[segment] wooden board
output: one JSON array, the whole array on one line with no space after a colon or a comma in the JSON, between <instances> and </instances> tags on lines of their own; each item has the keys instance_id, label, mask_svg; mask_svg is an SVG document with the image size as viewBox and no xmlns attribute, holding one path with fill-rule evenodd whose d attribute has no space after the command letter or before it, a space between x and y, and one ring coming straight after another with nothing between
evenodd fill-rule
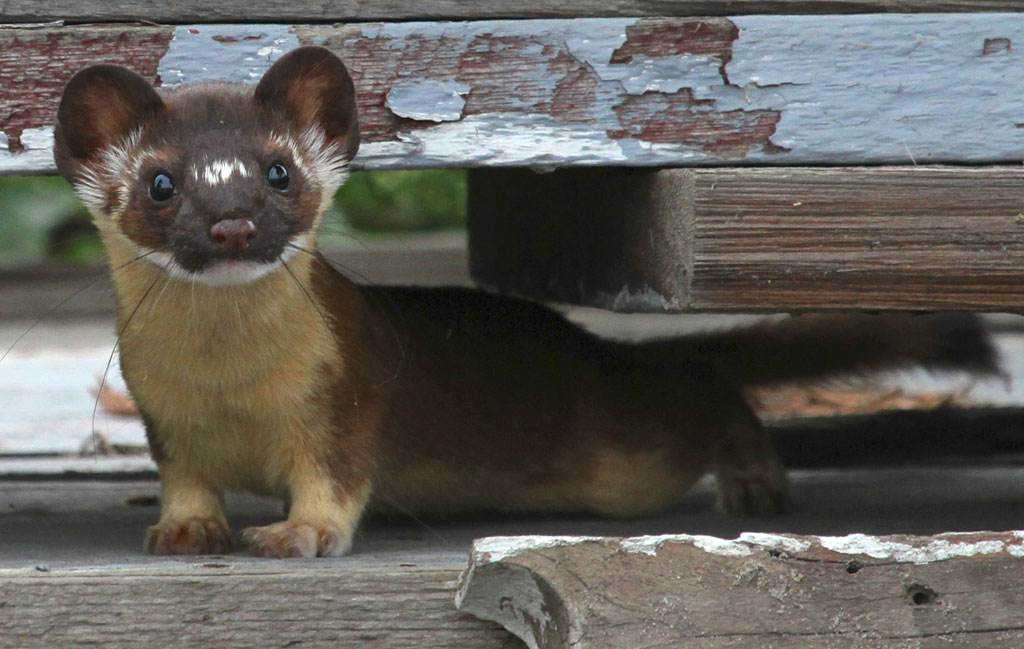
<instances>
[{"instance_id":1,"label":"wooden board","mask_svg":"<svg viewBox=\"0 0 1024 649\"><path fill-rule=\"evenodd\" d=\"M357 0L297 1L271 0L255 4L232 0L211 3L201 0L156 4L143 0L49 0L44 4L31 0L11 0L5 3L0 22L24 22L63 21L76 23L148 20L163 23L193 22L197 23L262 21L331 22L338 21L456 19L472 20L506 18L541 18L732 15L770 13L789 14L821 14L875 12L952 12L1019 11L1022 7L1020 0L690 0L683 2L668 0L568 0L560 2L528 2L524 0L490 0L467 2L456 0L429 0L421 2L361 2Z\"/></svg>"},{"instance_id":2,"label":"wooden board","mask_svg":"<svg viewBox=\"0 0 1024 649\"><path fill-rule=\"evenodd\" d=\"M725 168L650 172L622 170L566 170L540 175L524 170L474 170L470 177L470 262L472 275L486 286L535 298L595 306L621 311L677 312L690 310L777 311L848 309L960 309L1018 311L1024 301L1024 170L1018 167L921 167L863 168Z\"/></svg>"},{"instance_id":3,"label":"wooden board","mask_svg":"<svg viewBox=\"0 0 1024 649\"><path fill-rule=\"evenodd\" d=\"M365 168L600 165L645 166L742 164L982 162L1024 160L1024 85L1006 82L1024 69L1024 14L969 13L796 16L749 15L726 18L606 18L290 26L285 24L0 28L0 147L0 172L49 172L53 115L63 84L77 68L100 61L126 64L162 84L214 81L255 81L282 52L304 43L330 46L350 64L357 85L364 144L355 164Z\"/></svg>"},{"instance_id":4,"label":"wooden board","mask_svg":"<svg viewBox=\"0 0 1024 649\"><path fill-rule=\"evenodd\" d=\"M515 537L485 539L475 542L470 565L460 580L458 606L463 610L501 623L535 649L634 649L638 647L758 648L916 649L938 647L1007 647L1024 645L1024 592L1017 586L1024 577L1024 532L990 532L926 537L893 536L802 537L787 535L743 534L735 541L688 535L618 539L599 538Z\"/></svg>"},{"instance_id":5,"label":"wooden board","mask_svg":"<svg viewBox=\"0 0 1024 649\"><path fill-rule=\"evenodd\" d=\"M168 559L141 553L142 533L158 517L158 482L0 481L0 648L45 649L92 645L143 649L229 647L432 647L513 649L509 633L458 614L455 608L456 577L466 565L472 540L486 536L535 535L636 537L687 532L729 540L745 532L826 534L844 537L852 532L932 534L939 530L1015 529L1024 514L1022 468L961 466L941 468L873 468L856 471L798 471L791 477L797 510L778 517L739 519L713 511L714 480L703 480L681 505L663 514L636 520L516 515L495 515L421 522L405 518L369 519L356 537L353 555L338 559L280 561L249 558L240 552L224 556ZM225 511L234 529L271 523L282 515L280 501L228 495ZM698 595L719 602L758 585L733 585L726 570L738 566L710 553L706 562L698 554L694 561L709 572ZM783 559L784 575L807 571L806 586L828 566ZM990 598L993 605L1019 603L1020 589L1012 586ZM634 543L632 550L653 549L658 557L636 556L657 563L669 556L654 543ZM924 612L958 621L964 608ZM1012 568L989 583L1000 586L1019 576ZM615 577L622 563L610 557L606 574ZM780 559L757 553L735 560L766 561ZM820 597L841 606L837 591L823 591ZM693 572L682 573L677 583L693 587ZM914 649L949 646L925 640ZM810 615L826 602L810 601L806 610ZM862 607L903 602L865 600ZM924 584L946 595L947 590L927 580ZM758 604L772 601L761 591ZM776 615L778 626L791 616ZM753 611L778 611L758 605ZM792 625L804 619L794 612Z\"/></svg>"},{"instance_id":6,"label":"wooden board","mask_svg":"<svg viewBox=\"0 0 1024 649\"><path fill-rule=\"evenodd\" d=\"M239 647L290 647L317 648L356 647L397 649L430 646L475 649L514 649L523 645L500 628L456 611L451 603L458 569L452 566L388 563L369 565L350 562L227 562L223 558L211 557L185 562L165 562L161 566L142 569L45 570L27 569L0 572L0 647L24 649L95 645L112 648L167 647L194 648L216 646L223 641Z\"/></svg>"}]
</instances>

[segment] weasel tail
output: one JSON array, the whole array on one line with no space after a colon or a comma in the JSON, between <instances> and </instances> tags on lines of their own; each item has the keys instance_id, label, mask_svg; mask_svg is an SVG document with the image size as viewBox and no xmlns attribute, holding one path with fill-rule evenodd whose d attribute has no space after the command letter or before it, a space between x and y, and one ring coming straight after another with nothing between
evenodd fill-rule
<instances>
[{"instance_id":1,"label":"weasel tail","mask_svg":"<svg viewBox=\"0 0 1024 649\"><path fill-rule=\"evenodd\" d=\"M933 371L962 371L983 375L999 374L998 357L978 316L969 313L946 312L933 314L890 313L883 315L854 314L797 316L783 321L767 322L737 329L622 346L621 352L637 362L670 364L679 359L702 357L713 363L725 374L739 384L760 385L791 381L817 380L834 376L918 367Z\"/></svg>"},{"instance_id":2,"label":"weasel tail","mask_svg":"<svg viewBox=\"0 0 1024 649\"><path fill-rule=\"evenodd\" d=\"M357 524L366 511L445 513L475 509L641 515L672 505L707 471L716 473L724 510L741 515L775 513L789 506L786 480L769 438L741 394L743 385L907 366L994 372L994 355L976 319L967 316L807 317L730 332L630 346L593 337L541 305L473 290L358 287L336 272L316 251L317 234L325 211L359 147L354 85L343 63L325 48L303 46L281 57L256 85L216 84L157 90L135 73L107 64L84 69L68 82L58 112L55 161L93 215L109 256L118 302L118 331L123 375L144 420L162 486L162 516L145 536L146 551L161 554L226 552L236 543L223 508L223 493L234 490L278 495L290 503L287 519L241 533L250 552L267 557L334 556L348 552Z\"/></svg>"}]
</instances>

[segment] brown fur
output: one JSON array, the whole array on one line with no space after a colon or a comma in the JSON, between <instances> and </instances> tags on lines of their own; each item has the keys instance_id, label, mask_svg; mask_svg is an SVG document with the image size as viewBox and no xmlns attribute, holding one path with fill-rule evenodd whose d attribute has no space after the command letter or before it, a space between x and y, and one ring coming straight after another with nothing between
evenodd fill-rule
<instances>
[{"instance_id":1,"label":"brown fur","mask_svg":"<svg viewBox=\"0 0 1024 649\"><path fill-rule=\"evenodd\" d=\"M941 351L946 332L922 318L875 336L858 336L829 321L637 346L602 341L533 303L460 289L392 289L356 287L308 249L251 282L212 286L195 279L226 265L274 261L263 256L315 231L324 207L359 144L351 82L340 61L321 48L300 48L274 65L252 95L241 86L216 86L158 94L117 68L88 69L71 81L61 106L56 152L62 170L86 199L103 236L115 274L121 359L125 379L143 416L163 487L163 515L147 534L146 549L157 554L225 552L232 543L222 505L224 491L238 490L282 496L290 502L288 520L243 532L251 552L263 556L320 556L345 553L364 510L445 513L483 508L635 516L670 506L707 470L717 472L724 506L735 513L771 513L787 506L787 486L769 439L740 393L741 367L755 367L758 378L794 377L897 364L959 364ZM266 190L259 175L238 172L221 182L189 182L189 164L212 151L262 170L275 159L292 169L294 183L285 191ZM236 218L251 218L261 238L251 251L225 253L207 240L209 224ZM767 342L795 349L828 330L834 337L814 350L821 357L797 367L781 352L762 366L751 360ZM147 194L148 180L164 170L180 181L174 198L158 201ZM958 343L982 340L959 363L981 370L991 365L991 353L977 330ZM95 87L111 90L111 113L96 116ZM171 267L137 259L154 251L168 251ZM84 124L102 126L101 138L76 132Z\"/></svg>"}]
</instances>

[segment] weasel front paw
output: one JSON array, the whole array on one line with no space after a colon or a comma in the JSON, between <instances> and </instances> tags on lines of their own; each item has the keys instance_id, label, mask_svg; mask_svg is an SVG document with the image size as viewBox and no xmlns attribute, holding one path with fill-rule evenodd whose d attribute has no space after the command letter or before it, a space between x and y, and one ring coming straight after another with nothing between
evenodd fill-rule
<instances>
[{"instance_id":1,"label":"weasel front paw","mask_svg":"<svg viewBox=\"0 0 1024 649\"><path fill-rule=\"evenodd\" d=\"M179 521L162 521L148 529L145 540L145 548L148 553L160 555L181 554L223 554L231 551L232 543L228 527L222 522L216 519L195 517Z\"/></svg>"},{"instance_id":2,"label":"weasel front paw","mask_svg":"<svg viewBox=\"0 0 1024 649\"><path fill-rule=\"evenodd\" d=\"M351 538L341 533L336 527L328 525L320 526L299 522L284 521L265 526L248 528L243 531L243 538L253 556L273 558L303 558L341 556L349 551L351 544Z\"/></svg>"},{"instance_id":3,"label":"weasel front paw","mask_svg":"<svg viewBox=\"0 0 1024 649\"><path fill-rule=\"evenodd\" d=\"M780 471L763 476L734 477L726 478L719 476L719 507L730 514L742 516L761 516L784 513L792 508L791 502L784 474Z\"/></svg>"}]
</instances>

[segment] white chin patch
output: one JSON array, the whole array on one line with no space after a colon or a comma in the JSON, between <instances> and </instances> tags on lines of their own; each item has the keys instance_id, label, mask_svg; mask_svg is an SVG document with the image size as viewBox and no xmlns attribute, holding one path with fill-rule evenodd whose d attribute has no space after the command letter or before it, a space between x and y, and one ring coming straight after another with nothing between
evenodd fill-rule
<instances>
[{"instance_id":1,"label":"white chin patch","mask_svg":"<svg viewBox=\"0 0 1024 649\"><path fill-rule=\"evenodd\" d=\"M289 245L279 258L271 262L260 262L244 260L225 260L210 266L199 272L188 271L174 260L171 254L164 252L150 252L144 256L144 259L156 265L172 276L216 287L249 284L279 269L299 251L295 248Z\"/></svg>"}]
</instances>

